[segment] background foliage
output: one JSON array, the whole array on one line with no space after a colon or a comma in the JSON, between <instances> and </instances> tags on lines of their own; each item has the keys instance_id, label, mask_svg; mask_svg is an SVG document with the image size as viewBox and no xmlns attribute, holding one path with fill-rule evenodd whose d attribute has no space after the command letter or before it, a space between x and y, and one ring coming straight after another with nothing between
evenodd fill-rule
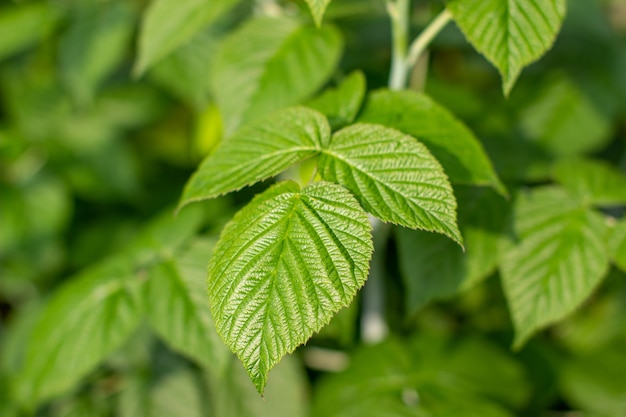
<instances>
[{"instance_id":1,"label":"background foliage","mask_svg":"<svg viewBox=\"0 0 626 417\"><path fill-rule=\"evenodd\" d=\"M381 0L236 1L172 0L0 1L0 416L431 416L626 416L626 219L626 4L620 0L525 1L536 12L522 16L499 1L452 0L446 3L455 21L441 32L409 76L409 92L387 91L391 46L389 17ZM210 315L205 280L211 254L225 224L256 195L272 185L271 176L303 159L278 177L306 184L314 170L307 158L326 148L319 161L322 178L344 184L367 210L386 220L412 227L417 220L402 215L404 203L389 212L375 204L397 201L357 178L351 168L336 161L361 158L359 137L379 137L379 155L392 155L397 142L428 149L436 159L433 172L445 171L456 200L458 226L465 250L447 236L394 226L386 239L374 240L383 287L363 291L303 346L272 369L262 400L244 369L214 331L225 319ZM365 332L372 290L379 294L389 335L382 343L370 345ZM225 136L233 139L215 153L222 165L205 175L233 183L207 191L199 176L184 186L203 158L214 151ZM272 172L241 169L248 161L231 157L245 147L251 161L297 141L298 151L271 161ZM416 36L444 7L443 1L419 1L411 9L409 31ZM490 10L512 33L503 40L485 30L478 5ZM293 129L278 142L257 119L275 114ZM332 186L336 207L343 204L363 213L344 188ZM216 199L187 206L174 218L175 204L199 199L197 189ZM461 241L447 218L432 228ZM348 245L367 255L367 230ZM557 39L547 54L521 72L523 67L541 56L546 34ZM247 143L243 131L270 137L272 141ZM314 134L292 126L293 121L321 126ZM288 203L254 200L281 211ZM324 182L302 192L313 200ZM383 170L386 166L372 162L368 170ZM291 203L305 216L304 203ZM312 331L326 323L330 317L322 317ZM271 189L296 189L290 183ZM392 173L384 181L402 181ZM307 339L296 333L294 344Z\"/></svg>"}]
</instances>

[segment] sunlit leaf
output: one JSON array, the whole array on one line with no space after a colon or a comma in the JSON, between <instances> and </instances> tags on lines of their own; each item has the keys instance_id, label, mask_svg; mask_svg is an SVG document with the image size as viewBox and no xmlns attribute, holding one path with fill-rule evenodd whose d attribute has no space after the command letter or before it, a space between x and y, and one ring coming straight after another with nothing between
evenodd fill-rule
<instances>
[{"instance_id":1,"label":"sunlit leaf","mask_svg":"<svg viewBox=\"0 0 626 417\"><path fill-rule=\"evenodd\" d=\"M438 162L420 142L393 129L371 124L354 124L334 134L329 148L324 150L319 160L319 170L322 178L341 184L351 190L367 211L384 221L416 229L438 232L450 237L460 244L462 240L456 224L456 201L451 187L446 176Z\"/></svg>"},{"instance_id":2,"label":"sunlit leaf","mask_svg":"<svg viewBox=\"0 0 626 417\"><path fill-rule=\"evenodd\" d=\"M520 196L515 209L514 221L519 243L510 248L502 260L501 267L504 290L511 312L516 332L514 345L520 348L536 331L560 320L575 310L589 297L608 271L609 261L604 239L606 228L605 222L599 214L580 207L564 190L554 187L545 187Z\"/></svg>"},{"instance_id":3,"label":"sunlit leaf","mask_svg":"<svg viewBox=\"0 0 626 417\"><path fill-rule=\"evenodd\" d=\"M314 110L296 107L279 111L237 131L232 137L228 138L214 154L208 156L186 185L181 201L181 207L191 202L212 198L238 189L276 175L294 164L318 153L330 141L330 129L325 118Z\"/></svg>"},{"instance_id":4,"label":"sunlit leaf","mask_svg":"<svg viewBox=\"0 0 626 417\"><path fill-rule=\"evenodd\" d=\"M317 26L321 26L324 13L327 7L331 0L305 0L308 5L314 20Z\"/></svg>"},{"instance_id":5,"label":"sunlit leaf","mask_svg":"<svg viewBox=\"0 0 626 417\"><path fill-rule=\"evenodd\" d=\"M306 104L307 106L319 111L327 117L331 126L334 130L338 129L352 122L355 118L361 107L362 102L365 95L366 83L363 73L357 71L352 73L341 82L337 88L327 90Z\"/></svg>"},{"instance_id":6,"label":"sunlit leaf","mask_svg":"<svg viewBox=\"0 0 626 417\"><path fill-rule=\"evenodd\" d=\"M224 40L215 58L211 80L212 88L224 119L226 135L230 135L241 125L280 108L298 104L319 89L330 76L338 62L342 48L342 39L340 33L332 27L326 26L319 29L303 26L296 21L284 18L256 18L248 21Z\"/></svg>"},{"instance_id":7,"label":"sunlit leaf","mask_svg":"<svg viewBox=\"0 0 626 417\"><path fill-rule=\"evenodd\" d=\"M398 91L378 90L369 95L363 110L358 119L359 122L375 123L396 129L414 137L426 145L429 150L442 165L451 182L470 185L484 185L491 186L503 194L506 192L479 141L467 127L444 108L425 95L407 91Z\"/></svg>"},{"instance_id":8,"label":"sunlit leaf","mask_svg":"<svg viewBox=\"0 0 626 417\"><path fill-rule=\"evenodd\" d=\"M294 182L284 182L274 186L256 198L236 215L223 231L209 266L209 300L218 333L243 362L257 389L262 393L270 369L285 355L307 340L326 323L340 309L349 304L366 279L372 250L371 229L367 216L354 198L341 186L324 182L316 183L301 190Z\"/></svg>"},{"instance_id":9,"label":"sunlit leaf","mask_svg":"<svg viewBox=\"0 0 626 417\"><path fill-rule=\"evenodd\" d=\"M507 96L524 67L540 58L553 44L560 29L565 15L566 0L448 0L447 5L460 29L475 48L497 67L503 78L503 89Z\"/></svg>"}]
</instances>

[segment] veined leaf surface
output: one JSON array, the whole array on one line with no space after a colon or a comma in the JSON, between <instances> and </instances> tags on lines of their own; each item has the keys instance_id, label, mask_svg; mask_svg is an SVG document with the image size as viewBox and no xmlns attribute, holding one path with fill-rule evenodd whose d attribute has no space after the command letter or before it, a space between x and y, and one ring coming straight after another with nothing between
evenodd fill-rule
<instances>
[{"instance_id":1,"label":"veined leaf surface","mask_svg":"<svg viewBox=\"0 0 626 417\"><path fill-rule=\"evenodd\" d=\"M416 138L423 143L442 165L451 182L468 185L484 185L493 187L502 194L506 192L481 144L471 131L448 111L425 94L406 91L377 90L369 95L363 110L359 116L358 121L362 122L379 124L399 130Z\"/></svg>"},{"instance_id":2,"label":"veined leaf surface","mask_svg":"<svg viewBox=\"0 0 626 417\"><path fill-rule=\"evenodd\" d=\"M223 41L216 56L211 78L211 85L221 112L223 116L226 136L232 134L239 126L280 108L298 104L319 89L330 76L339 60L343 42L339 32L331 26L325 26L319 29L299 25L296 21L284 18L257 18L249 21Z\"/></svg>"},{"instance_id":3,"label":"veined leaf surface","mask_svg":"<svg viewBox=\"0 0 626 417\"><path fill-rule=\"evenodd\" d=\"M349 192L339 185L321 182L302 189L294 182L284 182L271 187L238 213L224 229L209 266L209 300L218 333L243 362L258 391L263 392L269 370L285 355L304 342L330 320L334 313L349 303L366 280L372 251L371 228L366 214Z\"/></svg>"},{"instance_id":4,"label":"veined leaf surface","mask_svg":"<svg viewBox=\"0 0 626 417\"><path fill-rule=\"evenodd\" d=\"M413 138L393 129L371 124L354 124L334 134L329 148L325 149L319 158L319 170L322 178L341 184L351 190L367 211L384 221L415 229L420 229L441 233L461 244L462 238L456 224L456 201L450 184L442 168L426 147Z\"/></svg>"},{"instance_id":5,"label":"veined leaf surface","mask_svg":"<svg viewBox=\"0 0 626 417\"><path fill-rule=\"evenodd\" d=\"M215 153L207 157L186 185L181 201L181 206L196 201L212 198L241 188L278 174L292 165L318 153L330 141L330 128L325 117L313 110L304 108L289 108L270 115L240 130L222 144Z\"/></svg>"},{"instance_id":6,"label":"veined leaf surface","mask_svg":"<svg viewBox=\"0 0 626 417\"><path fill-rule=\"evenodd\" d=\"M503 89L507 96L524 67L540 58L552 45L565 17L566 0L450 0L447 5L460 29L475 48L497 67L503 78Z\"/></svg>"},{"instance_id":7,"label":"veined leaf surface","mask_svg":"<svg viewBox=\"0 0 626 417\"><path fill-rule=\"evenodd\" d=\"M603 218L597 213L583 208L562 189L555 187L543 187L520 197L515 210L515 228L520 241L505 254L502 260L501 268L504 290L511 312L516 332L514 345L520 348L534 332L567 316L586 300L608 271L609 261L604 241L606 228Z\"/></svg>"},{"instance_id":8,"label":"veined leaf surface","mask_svg":"<svg viewBox=\"0 0 626 417\"><path fill-rule=\"evenodd\" d=\"M324 13L327 7L331 0L305 0L308 5L314 20L317 26L321 26Z\"/></svg>"}]
</instances>

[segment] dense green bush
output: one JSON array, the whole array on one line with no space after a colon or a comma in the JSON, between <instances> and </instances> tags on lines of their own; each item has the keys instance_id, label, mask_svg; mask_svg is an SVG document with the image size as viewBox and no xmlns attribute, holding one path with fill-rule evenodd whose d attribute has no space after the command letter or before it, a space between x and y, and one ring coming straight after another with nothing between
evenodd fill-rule
<instances>
[{"instance_id":1,"label":"dense green bush","mask_svg":"<svg viewBox=\"0 0 626 417\"><path fill-rule=\"evenodd\" d=\"M23 0L0 3L0 416L165 416L172 417L493 416L626 416L626 3L621 0L287 0Z\"/></svg>"}]
</instances>

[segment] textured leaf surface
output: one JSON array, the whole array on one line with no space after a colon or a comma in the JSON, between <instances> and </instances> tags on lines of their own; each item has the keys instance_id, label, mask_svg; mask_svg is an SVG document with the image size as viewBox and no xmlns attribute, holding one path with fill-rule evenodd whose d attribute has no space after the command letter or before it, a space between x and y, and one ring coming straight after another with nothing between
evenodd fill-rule
<instances>
[{"instance_id":1,"label":"textured leaf surface","mask_svg":"<svg viewBox=\"0 0 626 417\"><path fill-rule=\"evenodd\" d=\"M481 144L469 129L444 108L425 95L413 92L403 91L378 90L370 94L357 121L379 124L399 130L416 138L425 145L441 164L452 182L470 185L485 185L493 187L504 194L504 188L493 168Z\"/></svg>"},{"instance_id":2,"label":"textured leaf surface","mask_svg":"<svg viewBox=\"0 0 626 417\"><path fill-rule=\"evenodd\" d=\"M241 125L272 111L299 103L318 90L330 76L338 62L342 48L342 41L339 31L328 26L319 29L301 26L295 21L284 18L259 18L250 20L224 40L216 56L211 79L212 88L224 119L226 135L230 135Z\"/></svg>"},{"instance_id":3,"label":"textured leaf surface","mask_svg":"<svg viewBox=\"0 0 626 417\"><path fill-rule=\"evenodd\" d=\"M339 183L351 190L367 211L384 221L408 227L441 233L450 237L460 244L462 240L456 224L456 201L451 187L446 176L438 162L420 142L393 129L371 124L354 124L334 134L329 148L324 150L319 159L319 171L323 179Z\"/></svg>"},{"instance_id":4,"label":"textured leaf surface","mask_svg":"<svg viewBox=\"0 0 626 417\"><path fill-rule=\"evenodd\" d=\"M134 71L139 74L189 40L198 32L234 5L238 0L152 0L144 15L139 36L138 56Z\"/></svg>"},{"instance_id":5,"label":"textured leaf surface","mask_svg":"<svg viewBox=\"0 0 626 417\"><path fill-rule=\"evenodd\" d=\"M582 154L601 149L610 140L611 126L610 120L596 109L594 105L578 86L566 78L557 78L551 80L520 113L520 122L522 129L527 136L541 148L553 154L567 156Z\"/></svg>"},{"instance_id":6,"label":"textured leaf surface","mask_svg":"<svg viewBox=\"0 0 626 417\"><path fill-rule=\"evenodd\" d=\"M198 170L187 183L181 201L181 206L191 202L215 197L241 188L278 174L292 165L316 154L330 141L330 129L325 117L313 110L302 108L289 108L268 116L240 130L224 142L216 152L205 159Z\"/></svg>"},{"instance_id":7,"label":"textured leaf surface","mask_svg":"<svg viewBox=\"0 0 626 417\"><path fill-rule=\"evenodd\" d=\"M335 312L349 303L366 280L372 251L371 228L367 216L354 198L342 186L323 182L317 183L301 190L294 182L284 182L271 187L239 212L225 228L209 265L209 298L218 333L243 362L257 389L262 392L270 369L286 354L292 351L328 322Z\"/></svg>"},{"instance_id":8,"label":"textured leaf surface","mask_svg":"<svg viewBox=\"0 0 626 417\"><path fill-rule=\"evenodd\" d=\"M328 376L320 381L314 397L313 417L447 417L457 415L476 417L502 417L512 415L492 399L507 403L518 404L528 390L523 375L523 369L505 353L485 342L468 339L460 344L428 336L403 345L392 339L377 346L361 348L351 359L349 368L341 373ZM489 357L493 366L487 367L477 365L484 357ZM511 391L515 392L516 397L511 396ZM500 385L492 382L500 380Z\"/></svg>"},{"instance_id":9,"label":"textured leaf surface","mask_svg":"<svg viewBox=\"0 0 626 417\"><path fill-rule=\"evenodd\" d=\"M364 75L357 70L345 78L337 88L327 90L320 95L306 104L307 106L319 111L327 117L333 130L343 127L354 121L361 107L365 95L366 83Z\"/></svg>"},{"instance_id":10,"label":"textured leaf surface","mask_svg":"<svg viewBox=\"0 0 626 417\"><path fill-rule=\"evenodd\" d=\"M321 26L324 13L327 7L331 0L305 0L307 3L317 26Z\"/></svg>"},{"instance_id":11,"label":"textured leaf surface","mask_svg":"<svg viewBox=\"0 0 626 417\"><path fill-rule=\"evenodd\" d=\"M501 267L504 290L511 312L516 331L515 346L520 347L536 331L563 318L572 312L586 300L608 271L609 260L604 242L606 227L600 214L581 208L564 190L554 187L545 187L521 196L516 206L514 219L516 232L520 241L505 254Z\"/></svg>"},{"instance_id":12,"label":"textured leaf surface","mask_svg":"<svg viewBox=\"0 0 626 417\"><path fill-rule=\"evenodd\" d=\"M150 323L160 336L175 350L182 352L208 369L220 375L230 359L230 354L217 335L209 311L209 304L205 294L206 282L206 265L212 249L211 242L199 240L187 251L171 260L167 260L155 267L150 273L149 282L146 287L147 301L147 312Z\"/></svg>"},{"instance_id":13,"label":"textured leaf surface","mask_svg":"<svg viewBox=\"0 0 626 417\"><path fill-rule=\"evenodd\" d=\"M498 251L508 215L508 205L504 198L487 188L480 189L468 187L457 187L455 192L459 206L458 220L465 247L465 252L450 240L440 235L400 228L396 232L400 265L406 290L406 300L409 313L414 313L431 300L450 297L472 286L486 278L497 269Z\"/></svg>"},{"instance_id":14,"label":"textured leaf surface","mask_svg":"<svg viewBox=\"0 0 626 417\"><path fill-rule=\"evenodd\" d=\"M574 196L584 204L589 204L601 206L616 206L626 204L626 175L608 163L600 161L584 160L562 160L557 163L553 170L553 177L567 189Z\"/></svg>"},{"instance_id":15,"label":"textured leaf surface","mask_svg":"<svg viewBox=\"0 0 626 417\"><path fill-rule=\"evenodd\" d=\"M621 269L626 272L626 220L623 219L615 225L611 231L609 238L609 247L612 258L614 263Z\"/></svg>"},{"instance_id":16,"label":"textured leaf surface","mask_svg":"<svg viewBox=\"0 0 626 417\"><path fill-rule=\"evenodd\" d=\"M475 48L497 67L503 78L503 90L507 95L512 88L522 69L542 56L553 44L565 16L566 0L450 0L447 5L460 29Z\"/></svg>"}]
</instances>

